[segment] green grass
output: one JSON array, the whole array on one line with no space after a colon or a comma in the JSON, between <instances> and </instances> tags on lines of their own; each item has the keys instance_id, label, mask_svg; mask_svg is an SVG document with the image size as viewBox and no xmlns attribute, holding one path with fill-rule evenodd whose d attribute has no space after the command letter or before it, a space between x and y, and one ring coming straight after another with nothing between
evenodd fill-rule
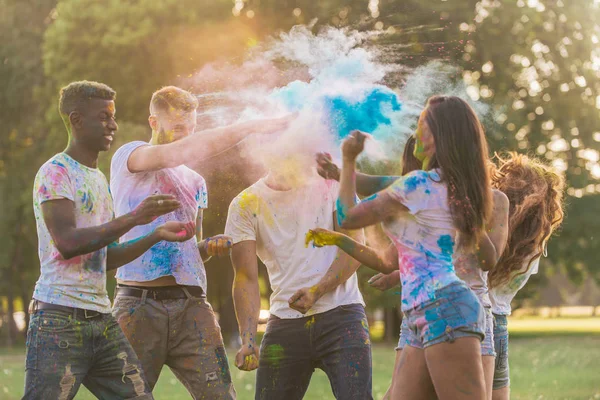
<instances>
[{"instance_id":1,"label":"green grass","mask_svg":"<svg viewBox=\"0 0 600 400\"><path fill-rule=\"evenodd\" d=\"M575 319L560 321L534 320L512 320L508 323L511 329L510 356L512 393L511 400L537 399L544 400L588 399L600 399L600 328L600 319L593 321ZM21 398L24 379L24 349L0 349L0 399L9 400ZM376 344L373 347L373 394L375 399L381 399L390 381L395 354L392 345ZM154 391L155 399L191 399L189 395L166 366ZM312 400L333 399L327 376L318 369L314 374L305 399ZM255 373L241 372L232 366L232 377L240 400L253 399ZM83 387L76 398L86 400L95 398ZM235 353L234 349L228 349L230 361ZM576 324L583 321L584 328Z\"/></svg>"}]
</instances>

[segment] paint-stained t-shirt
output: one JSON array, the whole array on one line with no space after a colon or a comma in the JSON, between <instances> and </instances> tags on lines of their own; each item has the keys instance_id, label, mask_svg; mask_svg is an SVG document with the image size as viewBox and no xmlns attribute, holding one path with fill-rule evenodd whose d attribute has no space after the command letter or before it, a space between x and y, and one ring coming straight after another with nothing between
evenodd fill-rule
<instances>
[{"instance_id":1,"label":"paint-stained t-shirt","mask_svg":"<svg viewBox=\"0 0 600 400\"><path fill-rule=\"evenodd\" d=\"M302 187L286 191L276 191L266 185L263 178L239 194L230 204L225 233L232 237L234 244L244 241L256 241L257 255L267 268L271 287L273 291L270 300L270 312L280 318L300 318L306 316L289 307L288 300L299 289L312 286L319 282L328 270L336 257L337 247L331 246L320 248L305 245L305 236L308 231L318 227L333 230L335 205L339 189L339 183L316 178ZM325 312L341 305L354 304L365 304L358 288L356 273L346 281L320 298L306 315L311 315Z\"/></svg>"},{"instance_id":2,"label":"paint-stained t-shirt","mask_svg":"<svg viewBox=\"0 0 600 400\"><path fill-rule=\"evenodd\" d=\"M436 300L436 291L454 282L461 281L455 273L452 261L455 245L454 238L456 234L448 204L447 186L441 181L438 170L425 171L418 170L401 177L386 189L391 196L407 208L411 218L398 218L383 224L385 231L394 243L398 251L402 288L402 310L407 311L425 302Z\"/></svg>"},{"instance_id":3,"label":"paint-stained t-shirt","mask_svg":"<svg viewBox=\"0 0 600 400\"><path fill-rule=\"evenodd\" d=\"M181 207L173 212L159 217L149 224L135 227L122 237L120 241L128 241L149 234L157 227L169 221L191 222L196 220L199 208L207 208L207 190L204 178L193 170L183 165L177 167L134 173L130 172L127 166L128 160L133 151L142 146L148 146L147 142L137 141L123 145L112 157L110 182L115 204L116 217L132 212L147 196L159 194L173 195L181 203ZM172 242L162 241L156 244L135 260L119 268L116 275L118 280L144 282L153 280L165 276L173 276L179 285L200 286L206 294L206 272L194 237L184 242Z\"/></svg>"},{"instance_id":4,"label":"paint-stained t-shirt","mask_svg":"<svg viewBox=\"0 0 600 400\"><path fill-rule=\"evenodd\" d=\"M494 314L505 315L510 315L512 310L511 307L511 303L517 292L523 288L531 276L538 273L540 258L540 256L529 263L530 259L526 262L521 270L526 272L519 274L515 274L506 282L499 286L495 287L490 290L490 297L492 304L492 311Z\"/></svg>"},{"instance_id":5,"label":"paint-stained t-shirt","mask_svg":"<svg viewBox=\"0 0 600 400\"><path fill-rule=\"evenodd\" d=\"M80 308L106 313L110 313L110 303L106 289L106 269L107 247L66 260L61 256L51 237L42 215L41 204L47 201L66 199L73 202L76 228L94 227L110 222L114 217L112 200L106 178L100 170L83 165L64 153L59 153L46 162L39 170L34 181L33 196L34 212L36 220L39 244L39 256L41 267L41 273L34 290L33 298L48 303Z\"/></svg>"}]
</instances>

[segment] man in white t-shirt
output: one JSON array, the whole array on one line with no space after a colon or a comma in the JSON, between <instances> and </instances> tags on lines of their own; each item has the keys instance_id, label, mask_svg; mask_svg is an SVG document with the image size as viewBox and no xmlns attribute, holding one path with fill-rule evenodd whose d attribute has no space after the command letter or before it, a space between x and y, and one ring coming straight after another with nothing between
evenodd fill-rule
<instances>
[{"instance_id":1,"label":"man in white t-shirt","mask_svg":"<svg viewBox=\"0 0 600 400\"><path fill-rule=\"evenodd\" d=\"M335 204L338 194L338 183L324 180L315 175L292 185L284 174L277 175L272 168L269 174L239 194L230 204L225 233L233 239L232 258L235 274L233 293L237 318L243 345L236 355L236 367L247 371L257 369L256 399L301 399L307 390L314 368L321 368L329 377L334 394L339 399L371 399L371 354L368 328L363 299L357 284L356 270L360 263L333 247L321 248L305 246L305 234L316 227L336 229ZM260 307L257 255L266 266L273 292L270 299L270 317L259 350L255 341ZM362 232L352 232L355 238L362 239Z\"/></svg>"},{"instance_id":2,"label":"man in white t-shirt","mask_svg":"<svg viewBox=\"0 0 600 400\"><path fill-rule=\"evenodd\" d=\"M231 399L236 396L232 383L220 329L211 306L206 300L206 275L204 264L212 255L226 255L231 245L230 240L223 235L202 239L202 211L207 208L207 189L203 177L183 164L207 158L228 149L250 134L277 132L287 126L288 118L253 122L208 130L195 134L198 101L191 93L173 86L167 86L154 93L151 100L149 122L153 132L150 142L136 141L123 145L114 155L111 165L111 188L115 201L116 215L128 213L147 195L156 193L173 195L182 206L174 212L157 219L147 226L135 228L123 238L140 234L165 221L196 221L196 239L170 245L160 243L152 247L138 259L124 266L116 275L117 283L113 314L139 357L151 388L156 384L163 366L168 365L194 398Z\"/></svg>"}]
</instances>

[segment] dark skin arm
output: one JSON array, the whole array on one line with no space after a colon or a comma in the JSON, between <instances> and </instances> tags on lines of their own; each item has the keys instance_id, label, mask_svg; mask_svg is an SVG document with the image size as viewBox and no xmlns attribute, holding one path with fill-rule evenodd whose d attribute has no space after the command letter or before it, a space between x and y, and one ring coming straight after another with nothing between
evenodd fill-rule
<instances>
[{"instance_id":1,"label":"dark skin arm","mask_svg":"<svg viewBox=\"0 0 600 400\"><path fill-rule=\"evenodd\" d=\"M113 243L107 246L107 270L112 270L131 262L139 257L155 244L163 240L174 242L182 242L188 240L194 236L194 222L186 223L171 221L156 228L152 233L130 241L122 243Z\"/></svg>"},{"instance_id":2,"label":"dark skin arm","mask_svg":"<svg viewBox=\"0 0 600 400\"><path fill-rule=\"evenodd\" d=\"M147 198L132 212L99 226L82 228L76 226L74 203L67 199L50 200L40 204L43 217L52 239L61 255L65 259L70 259L77 256L94 252L115 242L124 234L135 226L149 223L157 217L175 210L181 205L172 196L164 195L156 195Z\"/></svg>"}]
</instances>

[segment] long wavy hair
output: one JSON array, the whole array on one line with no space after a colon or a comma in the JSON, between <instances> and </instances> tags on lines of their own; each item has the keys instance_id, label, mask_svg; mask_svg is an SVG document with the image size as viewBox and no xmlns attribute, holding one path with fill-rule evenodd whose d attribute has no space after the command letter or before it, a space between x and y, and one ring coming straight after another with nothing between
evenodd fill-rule
<instances>
[{"instance_id":1,"label":"long wavy hair","mask_svg":"<svg viewBox=\"0 0 600 400\"><path fill-rule=\"evenodd\" d=\"M563 176L547 165L536 159L512 152L502 156L498 156L499 164L492 174L492 180L493 186L505 193L510 201L509 216L509 231L507 244L496 266L488 275L489 284L490 288L499 286L508 282L514 277L525 273L530 268L531 262L543 254L545 244L552 234L560 225L564 217L563 206L563 192L565 185ZM522 268L526 264L528 268Z\"/></svg>"},{"instance_id":2,"label":"long wavy hair","mask_svg":"<svg viewBox=\"0 0 600 400\"><path fill-rule=\"evenodd\" d=\"M447 183L448 191L448 202L454 225L460 234L458 246L466 250L473 250L481 235L484 231L485 222L491 217L493 202L489 172L487 166L489 158L488 149L483 127L473 109L463 100L454 96L433 96L428 101L428 105L425 111L425 120L434 137L435 147L435 154L430 161L429 168L441 168L441 178Z\"/></svg>"}]
</instances>

